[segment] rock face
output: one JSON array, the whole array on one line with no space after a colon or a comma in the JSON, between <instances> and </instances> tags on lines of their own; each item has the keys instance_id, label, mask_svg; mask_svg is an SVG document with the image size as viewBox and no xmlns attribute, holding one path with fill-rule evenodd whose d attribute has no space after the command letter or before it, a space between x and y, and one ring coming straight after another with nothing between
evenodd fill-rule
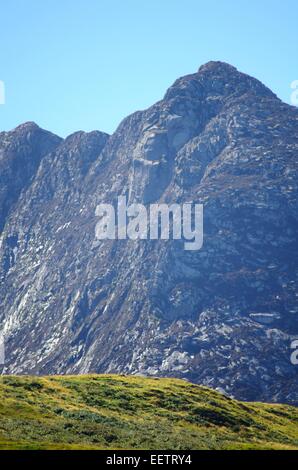
<instances>
[{"instance_id":1,"label":"rock face","mask_svg":"<svg viewBox=\"0 0 298 470\"><path fill-rule=\"evenodd\" d=\"M21 192L29 186L36 172L42 158L48 153L58 146L61 141L60 138L39 128L36 124L29 122L17 127L13 132L0 132L0 230L2 230L5 223L6 218L16 202L17 202Z\"/></svg>"},{"instance_id":2,"label":"rock face","mask_svg":"<svg viewBox=\"0 0 298 470\"><path fill-rule=\"evenodd\" d=\"M196 73L180 78L169 89L163 99L147 110L135 113L124 120L112 136L98 132L74 134L63 141L31 124L0 135L1 219L2 223L1 248L0 325L4 331L6 343L5 373L29 373L40 374L106 372L178 377L223 390L239 399L250 400L279 401L298 404L298 367L291 364L291 342L298 334L297 241L298 217L297 186L298 110L281 102L274 94L257 80L241 73L227 63L209 62ZM204 245L200 251L185 251L182 241L147 240L95 240L96 204L115 202L119 195L127 195L129 202L195 202L204 204Z\"/></svg>"}]
</instances>

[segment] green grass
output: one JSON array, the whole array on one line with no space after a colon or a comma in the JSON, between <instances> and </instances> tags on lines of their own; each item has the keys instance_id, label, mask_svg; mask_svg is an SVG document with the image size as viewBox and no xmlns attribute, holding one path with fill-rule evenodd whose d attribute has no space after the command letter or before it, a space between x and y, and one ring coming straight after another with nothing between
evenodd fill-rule
<instances>
[{"instance_id":1,"label":"green grass","mask_svg":"<svg viewBox=\"0 0 298 470\"><path fill-rule=\"evenodd\" d=\"M58 376L40 377L18 376L1 376L0 381L0 449L152 449L156 450L225 449L298 449L298 409L290 406L238 402L209 389L176 379L158 379L129 376L105 375L86 375L84 376Z\"/></svg>"}]
</instances>

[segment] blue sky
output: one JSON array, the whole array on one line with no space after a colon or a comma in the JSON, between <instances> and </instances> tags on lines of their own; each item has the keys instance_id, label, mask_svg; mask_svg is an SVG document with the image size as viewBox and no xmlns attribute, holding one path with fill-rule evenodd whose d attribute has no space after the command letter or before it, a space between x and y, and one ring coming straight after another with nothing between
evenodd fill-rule
<instances>
[{"instance_id":1,"label":"blue sky","mask_svg":"<svg viewBox=\"0 0 298 470\"><path fill-rule=\"evenodd\" d=\"M241 70L261 80L285 101L290 102L291 82L298 79L298 0L72 0L10 0L0 3L0 79L5 83L6 103L0 106L0 130L8 130L25 121L31 120L63 137L77 130L88 130L98 129L111 133L125 116L139 109L144 109L160 99L175 79L185 74L195 72L200 65L211 60L221 60L231 63Z\"/></svg>"}]
</instances>

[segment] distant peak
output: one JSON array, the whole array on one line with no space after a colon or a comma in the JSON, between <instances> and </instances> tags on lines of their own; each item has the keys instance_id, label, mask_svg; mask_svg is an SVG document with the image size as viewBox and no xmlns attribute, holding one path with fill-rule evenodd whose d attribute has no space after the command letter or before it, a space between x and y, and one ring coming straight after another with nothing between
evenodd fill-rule
<instances>
[{"instance_id":1,"label":"distant peak","mask_svg":"<svg viewBox=\"0 0 298 470\"><path fill-rule=\"evenodd\" d=\"M47 137L55 140L60 143L63 139L53 133L42 128L32 121L28 121L26 122L21 124L16 127L10 131L8 132L13 134L13 136L17 136L21 138L29 138L32 136L39 137L43 136L47 136Z\"/></svg>"},{"instance_id":2,"label":"distant peak","mask_svg":"<svg viewBox=\"0 0 298 470\"><path fill-rule=\"evenodd\" d=\"M166 92L164 99L171 99L176 96L187 95L185 91L188 88L188 98L198 96L202 97L207 96L221 96L223 100L232 96L235 98L249 93L252 95L277 99L276 95L260 81L251 76L239 71L237 68L227 63L219 61L210 61L200 67L196 73L190 74L177 79L171 87ZM196 88L193 83L197 84Z\"/></svg>"},{"instance_id":3,"label":"distant peak","mask_svg":"<svg viewBox=\"0 0 298 470\"><path fill-rule=\"evenodd\" d=\"M28 121L18 126L13 130L16 131L30 131L40 129L38 125L34 122L32 121Z\"/></svg>"},{"instance_id":4,"label":"distant peak","mask_svg":"<svg viewBox=\"0 0 298 470\"><path fill-rule=\"evenodd\" d=\"M67 136L65 140L66 143L72 143L79 142L83 140L88 140L97 139L101 140L103 139L107 140L110 136L109 134L96 130L88 132L82 131L77 131Z\"/></svg>"},{"instance_id":5,"label":"distant peak","mask_svg":"<svg viewBox=\"0 0 298 470\"><path fill-rule=\"evenodd\" d=\"M199 67L198 72L199 73L207 71L213 72L212 71L218 72L221 71L221 72L225 71L227 72L231 71L235 72L239 71L235 67L225 62L219 61L210 61L205 64Z\"/></svg>"}]
</instances>

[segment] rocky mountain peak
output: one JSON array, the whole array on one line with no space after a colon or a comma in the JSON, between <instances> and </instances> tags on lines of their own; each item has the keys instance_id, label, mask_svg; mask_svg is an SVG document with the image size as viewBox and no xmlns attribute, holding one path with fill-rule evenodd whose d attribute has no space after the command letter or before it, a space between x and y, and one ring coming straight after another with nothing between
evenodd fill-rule
<instances>
[{"instance_id":1,"label":"rocky mountain peak","mask_svg":"<svg viewBox=\"0 0 298 470\"><path fill-rule=\"evenodd\" d=\"M198 70L198 73L208 72L215 73L220 73L224 74L229 73L233 73L238 72L237 68L225 62L219 61L210 61L200 66Z\"/></svg>"},{"instance_id":2,"label":"rocky mountain peak","mask_svg":"<svg viewBox=\"0 0 298 470\"><path fill-rule=\"evenodd\" d=\"M4 226L6 217L7 217L17 201L22 191L29 187L37 171L42 158L50 152L57 148L62 141L60 137L42 129L33 122L27 122L17 127L9 132L4 132L0 133L0 230Z\"/></svg>"},{"instance_id":3,"label":"rocky mountain peak","mask_svg":"<svg viewBox=\"0 0 298 470\"><path fill-rule=\"evenodd\" d=\"M199 99L206 101L211 99L219 101L223 103L228 100L240 98L247 99L247 95L254 96L259 99L275 99L279 101L275 94L268 88L258 80L250 76L238 71L235 67L223 62L215 61L211 61L200 67L197 73L196 73L179 78L168 90L164 99L166 100L181 96Z\"/></svg>"},{"instance_id":4,"label":"rocky mountain peak","mask_svg":"<svg viewBox=\"0 0 298 470\"><path fill-rule=\"evenodd\" d=\"M77 131L73 133L66 137L65 142L70 145L79 143L81 141L91 141L97 139L101 140L105 138L105 140L109 138L109 134L99 131L95 130L95 131L88 132L82 131Z\"/></svg>"},{"instance_id":5,"label":"rocky mountain peak","mask_svg":"<svg viewBox=\"0 0 298 470\"><path fill-rule=\"evenodd\" d=\"M99 132L74 134L63 141L42 131L38 139L19 137L16 131L0 134L0 162L4 162L0 190L6 189L2 200L11 202L3 221L0 252L0 326L6 334L7 361L3 372L41 374L107 372L179 377L215 388L241 399L298 402L297 378L298 370L290 361L292 337L298 334L297 283L298 184L297 180L298 110L281 102L259 81L222 62L210 62L200 68L198 72L178 79L168 90L163 99L146 110L135 113L124 120L111 137ZM186 252L179 240L95 240L95 208L99 202L112 203L122 194L126 194L130 202L191 202L204 204L204 243L201 251ZM33 167L24 174L24 162L34 162Z\"/></svg>"},{"instance_id":6,"label":"rocky mountain peak","mask_svg":"<svg viewBox=\"0 0 298 470\"><path fill-rule=\"evenodd\" d=\"M14 131L19 132L28 132L36 130L41 129L36 123L32 121L28 121L28 122L23 123L18 126L14 129Z\"/></svg>"}]
</instances>

